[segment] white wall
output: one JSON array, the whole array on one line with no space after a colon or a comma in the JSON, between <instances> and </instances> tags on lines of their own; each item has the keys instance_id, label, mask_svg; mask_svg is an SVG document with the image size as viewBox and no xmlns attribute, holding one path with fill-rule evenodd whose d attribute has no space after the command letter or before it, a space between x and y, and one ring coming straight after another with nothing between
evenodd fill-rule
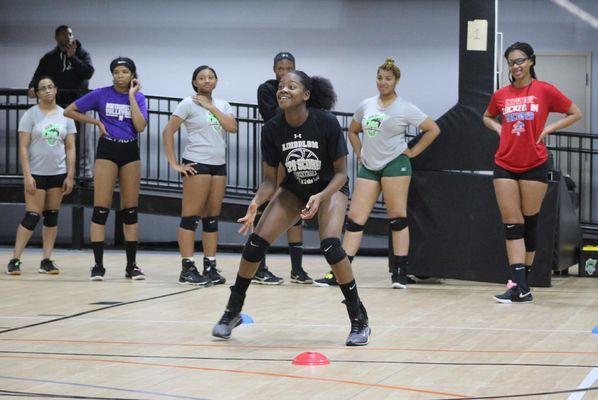
<instances>
[{"instance_id":1,"label":"white wall","mask_svg":"<svg viewBox=\"0 0 598 400\"><path fill-rule=\"evenodd\" d=\"M53 29L63 22L73 27L76 35L91 53L97 70L91 82L92 88L110 84L108 64L117 55L128 55L137 62L145 93L180 97L190 94L190 73L200 64L213 65L221 78L216 95L230 101L255 103L255 91L260 82L271 77L272 56L279 50L289 50L296 56L298 67L311 74L320 74L331 79L339 94L338 111L352 111L361 99L375 93L374 76L376 68L388 56L395 57L403 72L399 93L414 102L436 119L456 102L458 78L458 0L366 0L245 1L239 0L209 1L173 0L168 2L135 0L121 1L62 0L44 1L37 0L27 1L0 0L0 87L25 87L42 54L54 46ZM499 30L504 31L505 45L518 40L530 42L537 51L593 51L592 98L596 106L598 99L598 31L547 0L499 0ZM572 0L575 4L598 17L598 0ZM592 117L593 132L598 131L598 111Z\"/></svg>"},{"instance_id":2,"label":"white wall","mask_svg":"<svg viewBox=\"0 0 598 400\"><path fill-rule=\"evenodd\" d=\"M593 111L591 121L592 133L598 134L598 30L592 28L589 24L574 16L548 0L499 0L499 9L498 30L504 32L504 42L505 48L514 42L519 41L530 43L536 52L559 51L563 52L592 51L592 66L593 70L592 87L592 99ZM598 18L598 0L571 0L574 4Z\"/></svg>"},{"instance_id":3,"label":"white wall","mask_svg":"<svg viewBox=\"0 0 598 400\"><path fill-rule=\"evenodd\" d=\"M26 87L40 57L55 45L53 38L54 27L64 23L72 26L76 36L91 53L96 70L90 87L110 85L109 61L117 55L131 56L137 64L145 93L180 97L191 94L190 79L193 69L200 64L213 65L220 78L216 95L230 101L255 103L257 85L272 77L272 58L279 50L289 50L296 56L298 68L308 73L326 76L334 83L339 99L337 110L352 112L361 99L376 94L374 78L377 67L389 56L395 58L404 75L398 91L433 117L438 117L455 103L457 98L458 50L458 0L417 1L352 1L330 0L276 1L193 1L173 0L168 2L135 0L123 1L16 1L0 0L0 87Z\"/></svg>"}]
</instances>

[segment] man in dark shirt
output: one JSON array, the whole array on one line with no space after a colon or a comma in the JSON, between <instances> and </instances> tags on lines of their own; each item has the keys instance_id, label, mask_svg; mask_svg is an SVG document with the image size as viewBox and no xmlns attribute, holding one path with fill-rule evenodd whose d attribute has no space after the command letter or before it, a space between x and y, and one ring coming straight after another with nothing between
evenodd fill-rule
<instances>
[{"instance_id":1,"label":"man in dark shirt","mask_svg":"<svg viewBox=\"0 0 598 400\"><path fill-rule=\"evenodd\" d=\"M94 72L90 55L86 50L82 48L81 43L75 39L71 28L65 25L62 25L55 29L55 38L57 46L42 57L29 85L28 96L34 98L35 92L33 87L33 83L36 77L43 75L50 76L58 87L57 104L63 107L67 106L83 94L88 87L89 80L92 76Z\"/></svg>"},{"instance_id":2,"label":"man in dark shirt","mask_svg":"<svg viewBox=\"0 0 598 400\"><path fill-rule=\"evenodd\" d=\"M280 79L289 72L295 70L295 60L293 55L288 52L280 52L275 56L273 68L276 78L268 80L259 86L257 91L258 107L264 123L270 120L280 111L277 100L276 94ZM311 284L313 281L303 269L302 264L303 246L301 220L299 220L298 224L289 229L287 233L289 248L289 253L291 257L291 281L297 283ZM279 284L283 282L282 278L278 277L268 270L264 256L253 279L254 282L264 284ZM284 174L284 170L279 171L279 184ZM259 219L259 214L255 222L256 226ZM266 203L261 210L265 209Z\"/></svg>"}]
</instances>

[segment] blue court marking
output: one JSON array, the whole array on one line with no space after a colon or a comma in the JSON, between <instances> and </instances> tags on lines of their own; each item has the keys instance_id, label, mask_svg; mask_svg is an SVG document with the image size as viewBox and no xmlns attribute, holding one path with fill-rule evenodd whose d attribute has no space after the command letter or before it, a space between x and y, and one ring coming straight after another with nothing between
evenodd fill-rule
<instances>
[{"instance_id":1,"label":"blue court marking","mask_svg":"<svg viewBox=\"0 0 598 400\"><path fill-rule=\"evenodd\" d=\"M242 313L239 315L241 316L242 324L250 324L254 323L254 320L248 314Z\"/></svg>"},{"instance_id":2,"label":"blue court marking","mask_svg":"<svg viewBox=\"0 0 598 400\"><path fill-rule=\"evenodd\" d=\"M126 389L115 387L96 385L71 382L47 380L41 379L25 378L10 376L4 376L0 375L0 379L13 380L20 381L44 383L82 387L101 389L105 389L129 393L134 393L150 395L161 396L175 399L198 400L207 400L206 398L192 397L188 396L176 395L165 393L148 391L140 390Z\"/></svg>"}]
</instances>

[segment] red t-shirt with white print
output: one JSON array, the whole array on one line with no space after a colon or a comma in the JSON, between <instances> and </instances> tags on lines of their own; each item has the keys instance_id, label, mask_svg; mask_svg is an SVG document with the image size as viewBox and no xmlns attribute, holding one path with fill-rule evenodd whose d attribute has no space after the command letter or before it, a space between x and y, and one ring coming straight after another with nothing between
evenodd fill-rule
<instances>
[{"instance_id":1,"label":"red t-shirt with white print","mask_svg":"<svg viewBox=\"0 0 598 400\"><path fill-rule=\"evenodd\" d=\"M500 167L515 173L522 173L543 164L547 158L546 145L542 142L535 144L544 128L547 117L550 112L566 113L573 102L554 86L542 81L532 80L531 84L517 89L514 85L509 85L500 89L493 94L486 112L492 116L501 115L502 121L499 147L495 155L495 163Z\"/></svg>"}]
</instances>

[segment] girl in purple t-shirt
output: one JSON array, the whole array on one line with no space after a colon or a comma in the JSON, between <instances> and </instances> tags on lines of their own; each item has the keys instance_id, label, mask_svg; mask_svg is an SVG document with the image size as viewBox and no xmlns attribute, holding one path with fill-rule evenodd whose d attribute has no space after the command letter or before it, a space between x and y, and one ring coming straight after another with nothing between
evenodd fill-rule
<instances>
[{"instance_id":1,"label":"girl in purple t-shirt","mask_svg":"<svg viewBox=\"0 0 598 400\"><path fill-rule=\"evenodd\" d=\"M121 209L120 213L124 226L127 259L126 278L137 280L145 280L145 274L135 263L138 235L137 214L140 180L140 159L137 135L144 130L147 124L147 109L145 97L139 90L140 86L134 62L127 57L120 57L113 60L110 65L113 78L113 85L92 91L68 106L63 115L78 121L96 125L100 132L94 167L94 206L90 234L94 253L95 263L91 271L91 281L102 281L104 276L103 256L105 232L105 225L112 199L115 182L118 176L120 187ZM92 118L84 113L91 110L96 111L100 119Z\"/></svg>"}]
</instances>

